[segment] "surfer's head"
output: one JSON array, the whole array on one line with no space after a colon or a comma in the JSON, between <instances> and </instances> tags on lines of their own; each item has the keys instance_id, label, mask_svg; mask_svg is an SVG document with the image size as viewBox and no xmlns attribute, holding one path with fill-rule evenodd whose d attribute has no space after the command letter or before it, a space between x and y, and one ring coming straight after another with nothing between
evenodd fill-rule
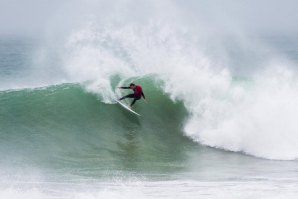
<instances>
[{"instance_id":1,"label":"surfer's head","mask_svg":"<svg viewBox=\"0 0 298 199\"><path fill-rule=\"evenodd\" d=\"M134 82L133 84L132 82L130 85L130 88L134 88L135 86Z\"/></svg>"}]
</instances>

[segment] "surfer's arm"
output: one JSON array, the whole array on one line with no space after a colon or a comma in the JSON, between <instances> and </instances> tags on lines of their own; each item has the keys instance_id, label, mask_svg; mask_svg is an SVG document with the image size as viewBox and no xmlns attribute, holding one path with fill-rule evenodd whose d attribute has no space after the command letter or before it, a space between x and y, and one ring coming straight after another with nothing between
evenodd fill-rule
<instances>
[{"instance_id":1,"label":"surfer's arm","mask_svg":"<svg viewBox=\"0 0 298 199\"><path fill-rule=\"evenodd\" d=\"M144 93L142 91L142 96L144 99L145 100L146 100L145 97Z\"/></svg>"},{"instance_id":2,"label":"surfer's arm","mask_svg":"<svg viewBox=\"0 0 298 199\"><path fill-rule=\"evenodd\" d=\"M117 88L124 89L132 89L129 87L119 87Z\"/></svg>"}]
</instances>

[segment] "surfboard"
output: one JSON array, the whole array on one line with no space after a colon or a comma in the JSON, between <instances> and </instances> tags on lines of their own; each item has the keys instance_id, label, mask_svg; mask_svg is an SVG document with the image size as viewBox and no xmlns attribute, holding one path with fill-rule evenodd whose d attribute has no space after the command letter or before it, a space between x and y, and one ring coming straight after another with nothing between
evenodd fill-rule
<instances>
[{"instance_id":1,"label":"surfboard","mask_svg":"<svg viewBox=\"0 0 298 199\"><path fill-rule=\"evenodd\" d=\"M134 113L135 115L142 116L140 114L134 111L125 104L118 100L115 101L122 106L124 108L132 113Z\"/></svg>"}]
</instances>

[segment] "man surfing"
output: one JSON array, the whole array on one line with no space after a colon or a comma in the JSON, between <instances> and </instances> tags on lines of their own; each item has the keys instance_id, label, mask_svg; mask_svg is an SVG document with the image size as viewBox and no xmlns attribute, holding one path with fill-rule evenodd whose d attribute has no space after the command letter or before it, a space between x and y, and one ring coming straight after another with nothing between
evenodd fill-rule
<instances>
[{"instance_id":1,"label":"man surfing","mask_svg":"<svg viewBox=\"0 0 298 199\"><path fill-rule=\"evenodd\" d=\"M136 85L133 83L132 83L128 86L130 87L117 87L120 89L132 89L133 91L133 93L131 94L129 94L120 98L119 101L120 101L126 98L133 98L133 100L130 106L131 110L132 108L132 107L137 100L141 99L141 97L143 97L146 103L146 101L145 96L143 92L142 87L140 85Z\"/></svg>"}]
</instances>

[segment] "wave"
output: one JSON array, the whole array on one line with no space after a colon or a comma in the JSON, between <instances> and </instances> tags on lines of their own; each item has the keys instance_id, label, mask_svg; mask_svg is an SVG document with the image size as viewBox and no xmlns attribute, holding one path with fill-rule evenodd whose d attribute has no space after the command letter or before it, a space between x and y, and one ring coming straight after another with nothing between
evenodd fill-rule
<instances>
[{"instance_id":1,"label":"wave","mask_svg":"<svg viewBox=\"0 0 298 199\"><path fill-rule=\"evenodd\" d=\"M288 70L280 69L278 76L272 70L267 71L266 75L257 77L253 80L245 78L233 78L228 81L224 78L227 74L201 80L201 75L198 82L186 77L191 74L185 73L186 80L175 84L176 78L161 81L160 76L148 76L128 79L122 82L120 77L113 77L111 88L115 89L119 83L126 84L133 81L142 84L150 104L137 103L136 110L143 115L142 119L137 118L113 103L113 99L99 92L89 92L90 83L78 84L64 84L42 88L1 91L1 116L2 126L1 135L10 139L24 140L22 147L29 144L27 139L35 134L42 137L49 135L54 137L36 141L36 145L47 144L50 138L50 143L59 146L55 149L59 153L65 150L64 143L69 139L74 139L74 145L88 148L101 145L92 141L100 139L110 139L111 135L135 132L143 134L152 133L157 137L142 144L154 150L163 145L157 141L161 137L172 140L167 147L171 148L188 140L184 135L201 144L230 151L241 152L258 157L269 159L292 160L297 158L296 149L296 138L295 115L298 111L295 101L297 97L295 75ZM113 150L114 141L110 140L102 144L109 150ZM91 137L85 136L86 132L91 133ZM85 142L82 146L81 139ZM98 136L95 140L93 136Z\"/></svg>"},{"instance_id":2,"label":"wave","mask_svg":"<svg viewBox=\"0 0 298 199\"><path fill-rule=\"evenodd\" d=\"M192 141L180 131L187 113L181 102L174 103L157 87L153 83L148 84L143 81L149 101L146 105L139 100L134 108L143 115L140 119L117 104L108 104L101 102L100 97L88 92L79 84L64 84L42 88L5 91L0 92L1 102L0 116L1 126L0 135L1 139L0 149L2 158L1 165L3 176L13 175L19 171L35 172L39 170L51 172L52 168L61 175L64 175L63 170L76 171L87 176L100 175L105 176L108 170L125 170L135 168L142 171L149 168L158 171L171 164L172 169L178 169L185 156L185 146L192 145ZM81 168L89 168L82 171ZM31 177L36 175L32 172Z\"/></svg>"},{"instance_id":3,"label":"wave","mask_svg":"<svg viewBox=\"0 0 298 199\"><path fill-rule=\"evenodd\" d=\"M272 57L268 54L260 61L251 61L250 63L260 68L244 75L243 81L239 81L240 75L234 74L232 69L224 65L218 60L203 53L193 42L195 38L187 38L181 37L179 31L171 28L153 25L148 27L123 26L112 30L88 28L77 32L70 37L67 44L70 53L67 57L65 67L71 77L77 81L90 81L90 84L86 85L87 90L99 94L105 103L111 103L113 92L111 80L116 76L124 80L133 77L142 77L153 74L160 82L161 89L169 96L172 101L182 101L189 115L183 125L183 130L187 136L202 144L230 151L241 152L258 157L269 159L292 160L298 157L296 148L297 144L297 138L294 118L298 116L297 106L295 100L298 95L297 90L296 72L291 62L278 56ZM261 56L264 52L258 52ZM152 32L158 28L158 31Z\"/></svg>"},{"instance_id":4,"label":"wave","mask_svg":"<svg viewBox=\"0 0 298 199\"><path fill-rule=\"evenodd\" d=\"M2 121L12 126L4 127L12 131L14 123L23 131L29 131L27 126L45 125L49 134L53 126L66 131L74 131L68 129L88 129L93 132L100 130L98 120L103 121L102 125L107 129L113 128L115 132L122 132L121 127L115 120L127 121L130 116L118 118L122 113L113 108L114 88L119 84L133 82L145 84L145 90L155 85L156 89L148 94L150 104L136 109L143 115L148 115L148 122L138 124L139 128L146 126L152 128L155 133L160 131L154 127L170 131L166 135L172 131L178 132L179 137L185 135L192 140L201 144L229 151L240 152L254 156L268 159L293 160L298 158L298 147L297 130L295 119L298 115L297 92L298 88L296 64L265 44L257 38L250 38L244 33L232 26L224 30L222 35L217 32L217 24L200 23L193 26L190 21L191 17L178 8L177 4L167 0L161 5L154 2L149 4L151 14L141 12L140 18L133 20L127 16L124 10L131 11L130 4L120 4L115 7L111 4L106 4L119 15L115 16L96 10L93 16L87 15L79 19L76 25L68 27L56 20L51 29L53 31L40 51L34 55L34 67L27 72L28 76L16 84L15 77L5 82L11 88L24 88L19 85L43 85L50 85L44 89L23 90L1 93L2 97L12 99L7 101L2 100ZM77 86L60 86L61 82L77 82L83 87ZM101 3L90 3L90 12ZM186 112L176 117L177 108ZM143 4L135 4L143 11L147 10ZM72 15L81 16L81 8L79 13L70 13L71 22ZM75 7L82 8L78 1ZM170 12L160 12L160 7L165 10ZM71 31L62 31L60 26ZM146 83L146 78L151 83ZM11 109L6 109L8 104Z\"/></svg>"}]
</instances>

